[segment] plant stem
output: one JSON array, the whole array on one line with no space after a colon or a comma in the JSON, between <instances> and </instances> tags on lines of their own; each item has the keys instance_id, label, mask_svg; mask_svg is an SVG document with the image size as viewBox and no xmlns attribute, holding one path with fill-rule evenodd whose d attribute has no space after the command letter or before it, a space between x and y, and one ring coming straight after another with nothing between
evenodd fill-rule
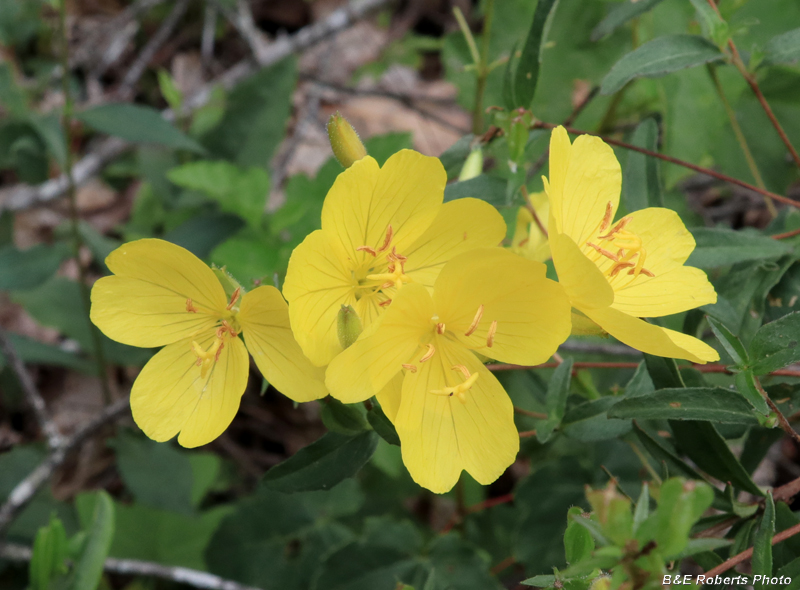
<instances>
[{"instance_id":1,"label":"plant stem","mask_svg":"<svg viewBox=\"0 0 800 590\"><path fill-rule=\"evenodd\" d=\"M107 380L105 359L99 332L90 319L91 302L86 273L80 259L80 252L83 242L80 232L76 189L72 171L73 163L71 148L72 144L72 120L73 104L70 90L69 61L69 46L66 22L66 0L60 0L59 6L60 50L60 58L63 74L61 78L64 98L63 123L66 144L64 168L64 173L67 177L69 210L73 247L73 254L78 271L78 280L84 309L84 313L92 339L99 378L101 383L105 404L111 404L111 396Z\"/></svg>"},{"instance_id":2,"label":"plant stem","mask_svg":"<svg viewBox=\"0 0 800 590\"><path fill-rule=\"evenodd\" d=\"M742 562L750 558L754 552L752 547L734 556L705 573L707 577L712 577L723 573ZM772 546L800 533L800 523L791 527L774 535L772 539Z\"/></svg>"},{"instance_id":3,"label":"plant stem","mask_svg":"<svg viewBox=\"0 0 800 590\"><path fill-rule=\"evenodd\" d=\"M580 135L586 134L601 137L606 143L634 151L672 163L695 171L742 187L794 207L800 208L800 201L795 201L789 198L760 188L730 176L685 161L624 142L593 133L564 126L569 133ZM537 122L531 126L535 128L553 129L559 125L550 123Z\"/></svg>"},{"instance_id":4,"label":"plant stem","mask_svg":"<svg viewBox=\"0 0 800 590\"><path fill-rule=\"evenodd\" d=\"M800 228L793 230L783 233L770 236L771 238L776 239L781 239L793 237L799 235L800 235Z\"/></svg>"},{"instance_id":5,"label":"plant stem","mask_svg":"<svg viewBox=\"0 0 800 590\"><path fill-rule=\"evenodd\" d=\"M530 411L514 406L514 410L516 413L537 419L547 419L547 414L543 413Z\"/></svg>"},{"instance_id":6,"label":"plant stem","mask_svg":"<svg viewBox=\"0 0 800 590\"><path fill-rule=\"evenodd\" d=\"M716 67L712 64L707 64L707 70L717 93L723 105L730 122L735 136L741 148L748 166L757 186L762 189L767 189L746 139L740 126L737 119L736 114L726 97L718 76L716 71ZM774 203L770 197L764 195L766 206L772 218L776 218L777 214Z\"/></svg>"},{"instance_id":7,"label":"plant stem","mask_svg":"<svg viewBox=\"0 0 800 590\"><path fill-rule=\"evenodd\" d=\"M791 142L780 124L774 114L766 99L761 91L754 75L748 71L743 61L733 40L728 38L728 45L731 51L731 60L733 64L741 74L751 88L773 126L776 130L798 167L800 167L800 156L793 146ZM707 0L709 4L722 20L721 14L714 0Z\"/></svg>"}]
</instances>

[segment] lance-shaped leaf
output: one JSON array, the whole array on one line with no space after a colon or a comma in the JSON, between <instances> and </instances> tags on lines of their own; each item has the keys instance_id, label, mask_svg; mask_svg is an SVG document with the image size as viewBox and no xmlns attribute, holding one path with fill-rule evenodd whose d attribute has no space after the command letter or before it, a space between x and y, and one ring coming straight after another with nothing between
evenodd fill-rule
<instances>
[{"instance_id":1,"label":"lance-shaped leaf","mask_svg":"<svg viewBox=\"0 0 800 590\"><path fill-rule=\"evenodd\" d=\"M623 399L609 409L607 414L609 418L638 419L702 420L722 423L755 425L759 423L753 412L750 404L734 391L717 387L707 387L705 388L687 388L661 389L653 393Z\"/></svg>"},{"instance_id":2,"label":"lance-shaped leaf","mask_svg":"<svg viewBox=\"0 0 800 590\"><path fill-rule=\"evenodd\" d=\"M532 24L530 29L518 63L515 75L513 96L517 106L529 108L533 99L538 81L541 58L541 50L547 31L551 16L559 0L538 0Z\"/></svg>"},{"instance_id":3,"label":"lance-shaped leaf","mask_svg":"<svg viewBox=\"0 0 800 590\"><path fill-rule=\"evenodd\" d=\"M800 312L794 312L761 327L756 333L751 344L753 363L752 367L755 374L762 375L796 362L800 361Z\"/></svg>"}]
</instances>

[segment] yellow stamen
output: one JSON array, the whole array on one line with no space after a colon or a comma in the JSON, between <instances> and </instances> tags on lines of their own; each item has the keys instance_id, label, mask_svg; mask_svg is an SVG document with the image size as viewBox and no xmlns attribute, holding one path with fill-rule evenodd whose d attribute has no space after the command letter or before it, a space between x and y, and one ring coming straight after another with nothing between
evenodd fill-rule
<instances>
[{"instance_id":1,"label":"yellow stamen","mask_svg":"<svg viewBox=\"0 0 800 590\"><path fill-rule=\"evenodd\" d=\"M465 393L472 387L479 377L479 373L476 372L468 376L466 380L462 383L453 387L446 387L440 390L430 390L431 394L451 397L455 395L462 403L466 403L466 398ZM458 365L453 367L454 370L460 370L462 366Z\"/></svg>"},{"instance_id":2,"label":"yellow stamen","mask_svg":"<svg viewBox=\"0 0 800 590\"><path fill-rule=\"evenodd\" d=\"M427 352L420 358L419 362L421 363L425 362L429 360L434 356L435 352L435 348L431 343L427 344Z\"/></svg>"},{"instance_id":3,"label":"yellow stamen","mask_svg":"<svg viewBox=\"0 0 800 590\"><path fill-rule=\"evenodd\" d=\"M444 334L445 332L446 327L444 323L437 323L436 326L436 330L439 335Z\"/></svg>"},{"instance_id":4,"label":"yellow stamen","mask_svg":"<svg viewBox=\"0 0 800 590\"><path fill-rule=\"evenodd\" d=\"M465 333L465 336L469 336L475 332L482 317L484 309L484 306L481 304L478 309L473 319L473 320L468 329Z\"/></svg>"},{"instance_id":5,"label":"yellow stamen","mask_svg":"<svg viewBox=\"0 0 800 590\"><path fill-rule=\"evenodd\" d=\"M196 313L198 312L197 308L194 306L191 298L187 298L186 303L186 310L187 312Z\"/></svg>"},{"instance_id":6,"label":"yellow stamen","mask_svg":"<svg viewBox=\"0 0 800 590\"><path fill-rule=\"evenodd\" d=\"M417 372L417 368L415 365L411 364L401 364L402 368L408 370L412 373L416 373Z\"/></svg>"},{"instance_id":7,"label":"yellow stamen","mask_svg":"<svg viewBox=\"0 0 800 590\"><path fill-rule=\"evenodd\" d=\"M204 351L200 345L195 341L192 342L192 351L197 357L196 366L201 367L201 378L205 378L211 368L218 360L224 346L223 339L218 337L207 351Z\"/></svg>"},{"instance_id":8,"label":"yellow stamen","mask_svg":"<svg viewBox=\"0 0 800 590\"><path fill-rule=\"evenodd\" d=\"M455 365L450 368L453 370L457 370L461 371L465 378L469 378L470 376L470 371L465 367L467 366L459 364L461 365Z\"/></svg>"},{"instance_id":9,"label":"yellow stamen","mask_svg":"<svg viewBox=\"0 0 800 590\"><path fill-rule=\"evenodd\" d=\"M494 342L494 338L497 328L497 320L493 320L490 326L487 336L487 347L492 347Z\"/></svg>"}]
</instances>

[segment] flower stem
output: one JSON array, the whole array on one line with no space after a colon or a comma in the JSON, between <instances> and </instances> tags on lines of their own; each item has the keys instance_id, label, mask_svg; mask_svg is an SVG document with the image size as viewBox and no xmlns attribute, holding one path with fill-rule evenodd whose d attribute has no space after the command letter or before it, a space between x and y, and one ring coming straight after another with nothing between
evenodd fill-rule
<instances>
[{"instance_id":1,"label":"flower stem","mask_svg":"<svg viewBox=\"0 0 800 590\"><path fill-rule=\"evenodd\" d=\"M63 74L61 78L64 98L63 123L66 147L65 153L64 172L67 178L68 188L69 215L71 228L73 256L78 270L78 279L85 316L92 339L98 373L106 405L111 404L111 396L106 373L106 363L99 332L90 319L90 312L91 302L86 273L80 259L80 252L83 242L80 232L76 190L73 174L72 143L72 120L73 104L70 89L69 62L69 47L66 23L66 0L59 0L60 56L61 66Z\"/></svg>"},{"instance_id":2,"label":"flower stem","mask_svg":"<svg viewBox=\"0 0 800 590\"><path fill-rule=\"evenodd\" d=\"M735 136L740 146L748 166L757 186L762 189L767 189L758 168L747 141L739 124L735 112L731 106L725 95L714 65L708 63L707 70L717 93L723 105L730 122ZM763 194L766 206L772 218L776 218L777 214L774 203L770 197Z\"/></svg>"}]
</instances>

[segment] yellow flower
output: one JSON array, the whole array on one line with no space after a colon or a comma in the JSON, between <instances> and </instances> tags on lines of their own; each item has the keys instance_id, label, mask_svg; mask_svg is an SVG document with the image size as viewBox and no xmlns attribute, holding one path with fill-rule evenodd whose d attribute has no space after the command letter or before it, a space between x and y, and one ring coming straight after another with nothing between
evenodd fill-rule
<instances>
[{"instance_id":1,"label":"yellow flower","mask_svg":"<svg viewBox=\"0 0 800 590\"><path fill-rule=\"evenodd\" d=\"M442 205L446 174L439 160L410 150L403 150L391 156L381 168L371 156L364 157L338 176L327 196L322 210L321 229L310 234L294 251L290 259L283 291L288 301L292 327L298 342L309 359L317 366L325 366L343 350L337 335L337 317L342 305L354 307L365 329L389 306L399 287L411 282L431 287L445 262L456 255L476 247L495 246L505 237L505 223L495 208L477 199L459 199Z\"/></svg>"},{"instance_id":2,"label":"yellow flower","mask_svg":"<svg viewBox=\"0 0 800 590\"><path fill-rule=\"evenodd\" d=\"M134 420L149 437L157 441L167 441L179 433L178 442L187 448L203 445L218 437L233 420L246 386L249 372L248 348L260 370L271 384L295 401L308 401L326 396L322 371L313 366L303 355L290 330L287 306L278 290L270 286L259 287L245 294L238 287L229 297L211 269L187 250L163 240L145 239L124 244L107 256L106 263L114 275L98 279L92 290L91 320L109 337L125 344L141 347L166 346L149 361L137 378L131 391L131 406Z\"/></svg>"},{"instance_id":3,"label":"yellow flower","mask_svg":"<svg viewBox=\"0 0 800 590\"><path fill-rule=\"evenodd\" d=\"M513 419L513 406L502 386L478 358L478 354L516 364L537 364L547 360L570 333L570 306L560 285L545 278L545 265L525 259L500 248L480 248L463 254L449 261L436 279L432 294L420 284L410 284L399 291L387 312L329 365L325 380L332 395L345 403L356 403L376 394L386 414L394 422L401 440L402 458L415 482L439 494L450 490L464 469L481 484L491 484L514 460L520 443Z\"/></svg>"},{"instance_id":4,"label":"yellow flower","mask_svg":"<svg viewBox=\"0 0 800 590\"><path fill-rule=\"evenodd\" d=\"M550 250L544 224L546 224L549 216L549 202L545 192L531 193L528 197L529 205L520 207L517 214L515 230L510 250L531 260L543 262L550 258ZM536 213L535 219L532 211Z\"/></svg>"},{"instance_id":5,"label":"yellow flower","mask_svg":"<svg viewBox=\"0 0 800 590\"><path fill-rule=\"evenodd\" d=\"M696 243L675 211L662 208L649 208L634 212L614 222L621 188L621 171L612 149L599 138L582 135L572 145L563 127L558 127L552 133L550 145L550 177L545 186L550 202L549 239L553 260L559 279L575 308L587 318L625 344L649 354L703 363L720 359L715 350L696 338L651 324L639 318L670 315L716 302L717 296L704 271L683 265Z\"/></svg>"}]
</instances>

